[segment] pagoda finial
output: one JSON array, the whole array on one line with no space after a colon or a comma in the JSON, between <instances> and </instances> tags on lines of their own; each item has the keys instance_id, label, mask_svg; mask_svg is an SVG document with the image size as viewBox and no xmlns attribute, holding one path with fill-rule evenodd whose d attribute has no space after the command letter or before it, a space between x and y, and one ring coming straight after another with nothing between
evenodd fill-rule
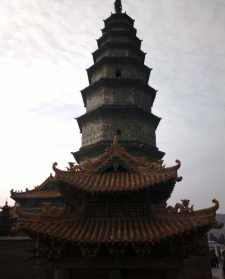
<instances>
[{"instance_id":1,"label":"pagoda finial","mask_svg":"<svg viewBox=\"0 0 225 279\"><path fill-rule=\"evenodd\" d=\"M121 0L116 0L114 4L115 10L115 11L117 14L121 14L122 12L122 5Z\"/></svg>"}]
</instances>

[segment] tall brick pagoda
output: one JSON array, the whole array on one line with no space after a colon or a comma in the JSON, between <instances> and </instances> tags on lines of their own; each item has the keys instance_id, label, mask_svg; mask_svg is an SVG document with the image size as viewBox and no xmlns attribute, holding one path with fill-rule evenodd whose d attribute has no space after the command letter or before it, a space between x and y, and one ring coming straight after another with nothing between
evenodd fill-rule
<instances>
[{"instance_id":1,"label":"tall brick pagoda","mask_svg":"<svg viewBox=\"0 0 225 279\"><path fill-rule=\"evenodd\" d=\"M86 114L77 119L82 133L82 147L74 155L79 164L70 164L66 170L59 170L56 162L53 166L55 176L50 180L60 192L64 201L64 206L59 207L54 204L47 204L35 212L30 212L17 208L20 219L17 229L25 232L33 238L35 244L34 255L37 279L103 278L114 279L182 279L186 278L197 279L211 279L207 241L207 232L217 225L215 217L219 202L213 199L214 206L200 210L195 210L186 199L172 207L166 204L177 182L181 180L177 172L181 164L178 160L175 165L167 168L162 161L163 153L156 148L155 132L160 119L150 112L156 93L148 84L150 69L143 64L145 55L140 49L141 42L137 38L132 19L122 11L121 1L115 0L115 13L106 20L102 38L98 40L99 49L93 54L95 63L88 71L90 85L81 92L87 110Z\"/></svg>"},{"instance_id":2,"label":"tall brick pagoda","mask_svg":"<svg viewBox=\"0 0 225 279\"><path fill-rule=\"evenodd\" d=\"M151 110L157 91L148 85L151 69L144 64L145 54L141 49L141 40L136 37L137 30L134 27L134 20L117 8L116 12L104 21L105 26L102 30L102 37L97 40L98 45L98 49L93 53L94 65L87 70L89 83L88 87L81 91L84 104L86 108L86 113L77 119L82 135L82 146L80 150L74 153L75 158L80 164L87 159L95 158L102 154L107 146L109 147L116 133L120 133L120 144L125 147L128 152L134 155L145 157L151 159L161 159L165 154L157 149L156 144L156 139L155 132L160 121L160 118L152 114Z\"/></svg>"}]
</instances>

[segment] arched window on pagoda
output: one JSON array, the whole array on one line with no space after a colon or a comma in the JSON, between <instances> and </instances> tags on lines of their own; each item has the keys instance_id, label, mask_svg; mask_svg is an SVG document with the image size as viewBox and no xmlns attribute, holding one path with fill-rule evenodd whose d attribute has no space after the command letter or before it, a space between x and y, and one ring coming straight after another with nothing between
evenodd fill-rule
<instances>
[{"instance_id":1,"label":"arched window on pagoda","mask_svg":"<svg viewBox=\"0 0 225 279\"><path fill-rule=\"evenodd\" d=\"M121 70L117 69L115 73L116 78L122 78L122 74Z\"/></svg>"}]
</instances>

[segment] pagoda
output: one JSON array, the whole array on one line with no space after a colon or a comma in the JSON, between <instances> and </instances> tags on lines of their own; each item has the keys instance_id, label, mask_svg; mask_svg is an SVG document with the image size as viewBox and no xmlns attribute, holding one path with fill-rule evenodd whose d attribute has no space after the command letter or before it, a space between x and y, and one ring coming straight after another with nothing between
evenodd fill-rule
<instances>
[{"instance_id":1,"label":"pagoda","mask_svg":"<svg viewBox=\"0 0 225 279\"><path fill-rule=\"evenodd\" d=\"M55 162L53 166L55 174L51 182L63 197L64 205L60 207L53 204L45 204L35 212L29 212L18 207L20 219L17 229L27 233L34 241L34 256L37 278L42 279L102 278L117 279L143 279L147 278L162 279L182 279L186 278L199 279L211 279L207 241L207 232L218 225L215 218L219 203L215 199L211 207L195 211L188 200L184 199L173 207L166 205L175 185L182 178L177 174L181 164L178 159L174 166L168 167L163 164L162 158L164 154L156 146L155 132L160 120L151 110L157 91L148 85L151 69L144 65L145 54L140 50L141 42L136 36L136 30L133 26L134 20L122 11L121 1L115 0L115 11L105 22L102 36L98 41L98 49L93 53L94 65L88 69L89 86L81 92L87 112L77 119L82 135L82 145L79 151L74 153L77 164L70 164L66 170L60 170Z\"/></svg>"},{"instance_id":2,"label":"pagoda","mask_svg":"<svg viewBox=\"0 0 225 279\"><path fill-rule=\"evenodd\" d=\"M134 27L134 20L117 7L121 6L116 2L115 7L117 11L104 21L105 26L102 30L102 34L101 38L97 40L98 48L93 54L94 64L87 71L89 83L88 87L81 91L86 113L77 118L78 123L82 136L82 148L77 152L73 153L76 160L80 163L88 159L95 158L102 154L107 147L109 147L116 133L120 133L120 143L131 154L152 159L161 159L165 154L157 149L156 144L156 139L155 132L160 121L160 118L154 115L151 110L157 91L148 85L151 69L144 64L145 54L141 49L141 41L136 35L137 31Z\"/></svg>"}]
</instances>

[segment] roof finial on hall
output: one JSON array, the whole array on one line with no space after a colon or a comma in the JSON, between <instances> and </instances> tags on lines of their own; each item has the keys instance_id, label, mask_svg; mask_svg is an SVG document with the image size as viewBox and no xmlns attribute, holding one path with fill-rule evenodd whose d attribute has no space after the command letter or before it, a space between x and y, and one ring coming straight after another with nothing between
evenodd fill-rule
<instances>
[{"instance_id":1,"label":"roof finial on hall","mask_svg":"<svg viewBox=\"0 0 225 279\"><path fill-rule=\"evenodd\" d=\"M122 5L121 0L116 0L114 3L115 11L117 14L121 14L122 12Z\"/></svg>"}]
</instances>

